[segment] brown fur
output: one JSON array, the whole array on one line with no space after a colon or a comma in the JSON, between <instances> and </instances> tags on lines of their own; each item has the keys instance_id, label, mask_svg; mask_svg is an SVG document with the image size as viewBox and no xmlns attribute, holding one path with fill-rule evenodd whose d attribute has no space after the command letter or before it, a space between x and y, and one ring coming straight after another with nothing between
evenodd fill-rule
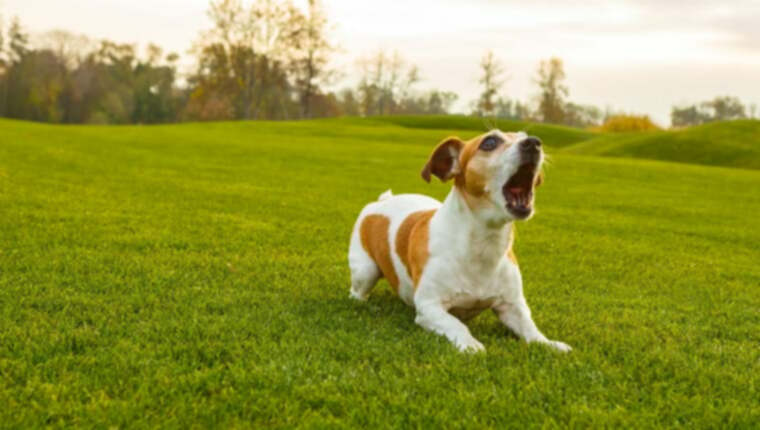
<instances>
[{"instance_id":1,"label":"brown fur","mask_svg":"<svg viewBox=\"0 0 760 430\"><path fill-rule=\"evenodd\" d=\"M409 261L411 269L411 275L415 289L416 288L428 259L429 255L429 222L435 212L432 210L425 213L415 225L411 231L409 241L411 245L409 251Z\"/></svg>"},{"instance_id":2,"label":"brown fur","mask_svg":"<svg viewBox=\"0 0 760 430\"><path fill-rule=\"evenodd\" d=\"M515 239L516 229L513 223L509 232L510 236L509 241L507 249L507 256L510 261L512 261L515 265L519 265L518 264L517 258L513 247Z\"/></svg>"},{"instance_id":3,"label":"brown fur","mask_svg":"<svg viewBox=\"0 0 760 430\"><path fill-rule=\"evenodd\" d=\"M389 231L390 219L383 215L373 214L365 217L362 221L360 228L360 235L362 246L379 267L383 275L388 281L394 290L397 291L399 282L391 260L389 240L388 241Z\"/></svg>"},{"instance_id":4,"label":"brown fur","mask_svg":"<svg viewBox=\"0 0 760 430\"><path fill-rule=\"evenodd\" d=\"M451 178L457 173L456 168L456 159L452 152L455 154L459 152L464 144L458 137L449 137L442 142L435 148L428 161L421 172L421 175L426 182L430 182L431 178L431 174L437 176L440 180L445 181Z\"/></svg>"},{"instance_id":5,"label":"brown fur","mask_svg":"<svg viewBox=\"0 0 760 430\"><path fill-rule=\"evenodd\" d=\"M396 251L407 270L407 272L412 279L415 287L424 267L428 257L428 222L436 210L428 210L426 211L419 211L409 214L404 220L397 231L395 243Z\"/></svg>"}]
</instances>

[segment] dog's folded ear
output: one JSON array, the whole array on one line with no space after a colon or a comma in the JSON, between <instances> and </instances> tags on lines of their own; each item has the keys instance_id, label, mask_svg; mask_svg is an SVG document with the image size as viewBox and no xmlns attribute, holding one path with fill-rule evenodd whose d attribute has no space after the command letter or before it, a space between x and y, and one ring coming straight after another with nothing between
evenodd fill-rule
<instances>
[{"instance_id":1,"label":"dog's folded ear","mask_svg":"<svg viewBox=\"0 0 760 430\"><path fill-rule=\"evenodd\" d=\"M450 179L460 173L459 156L464 144L458 137L449 137L439 144L435 149L421 172L421 176L426 182L430 182L431 178L431 174L437 176L442 182Z\"/></svg>"}]
</instances>

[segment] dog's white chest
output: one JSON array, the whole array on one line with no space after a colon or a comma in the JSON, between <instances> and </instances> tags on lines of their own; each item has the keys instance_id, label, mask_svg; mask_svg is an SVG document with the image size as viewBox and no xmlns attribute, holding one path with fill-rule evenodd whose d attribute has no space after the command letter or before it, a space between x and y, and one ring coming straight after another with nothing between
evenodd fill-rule
<instances>
[{"instance_id":1,"label":"dog's white chest","mask_svg":"<svg viewBox=\"0 0 760 430\"><path fill-rule=\"evenodd\" d=\"M449 312L461 319L470 319L488 308L492 308L515 294L520 288L519 282L516 282L515 272L519 275L518 268L504 258L496 269L488 270L474 266L459 269L459 276L451 277L444 287L438 291L445 307L449 308Z\"/></svg>"}]
</instances>

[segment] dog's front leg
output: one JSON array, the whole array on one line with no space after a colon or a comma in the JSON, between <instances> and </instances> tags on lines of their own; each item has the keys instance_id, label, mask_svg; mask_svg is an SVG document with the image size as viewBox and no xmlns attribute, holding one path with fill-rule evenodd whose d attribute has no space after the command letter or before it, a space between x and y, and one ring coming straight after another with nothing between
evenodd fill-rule
<instances>
[{"instance_id":1,"label":"dog's front leg","mask_svg":"<svg viewBox=\"0 0 760 430\"><path fill-rule=\"evenodd\" d=\"M419 325L426 329L445 336L461 351L466 351L475 352L485 350L484 346L476 339L471 334L467 326L454 316L447 312L440 302L432 301L433 300L419 303L415 301L415 305L417 312L415 322Z\"/></svg>"},{"instance_id":2,"label":"dog's front leg","mask_svg":"<svg viewBox=\"0 0 760 430\"><path fill-rule=\"evenodd\" d=\"M546 344L561 352L569 352L572 348L568 345L559 341L549 340L537 327L531 316L531 312L524 297L521 293L516 299L503 303L493 308L500 320L518 336L523 339L528 343L535 342Z\"/></svg>"}]
</instances>

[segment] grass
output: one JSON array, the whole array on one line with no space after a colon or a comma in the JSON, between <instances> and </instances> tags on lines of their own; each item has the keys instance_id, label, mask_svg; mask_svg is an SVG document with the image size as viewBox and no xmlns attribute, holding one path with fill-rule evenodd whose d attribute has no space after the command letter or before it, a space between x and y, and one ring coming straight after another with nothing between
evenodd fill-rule
<instances>
[{"instance_id":1,"label":"grass","mask_svg":"<svg viewBox=\"0 0 760 430\"><path fill-rule=\"evenodd\" d=\"M439 130L450 133L460 133L461 137L477 135L491 128L498 128L503 130L524 131L530 134L540 136L555 148L559 148L585 141L598 136L598 133L580 129L560 126L522 121L450 115L448 116L393 116L380 118L375 121L401 126L405 128Z\"/></svg>"},{"instance_id":2,"label":"grass","mask_svg":"<svg viewBox=\"0 0 760 430\"><path fill-rule=\"evenodd\" d=\"M481 355L461 355L443 339L414 325L412 313L381 282L367 304L349 301L346 252L351 226L360 208L386 189L444 197L447 186L425 184L417 175L430 150L444 135L440 127L412 128L381 121L325 120L299 123L225 123L143 127L50 126L0 120L0 406L0 427L345 427L697 427L754 428L760 419L760 294L760 228L760 172L639 160L589 157L565 153L542 135L554 158L538 195L538 216L518 227L517 252L535 319L548 336L570 343L576 350L566 356L514 340L492 314L483 314L469 325L488 350ZM457 130L464 137L480 132Z\"/></svg>"},{"instance_id":3,"label":"grass","mask_svg":"<svg viewBox=\"0 0 760 430\"><path fill-rule=\"evenodd\" d=\"M760 120L739 120L737 121L713 123L681 130L638 133L614 133L602 134L567 147L563 150L575 154L641 158L721 166L760 169Z\"/></svg>"}]
</instances>

